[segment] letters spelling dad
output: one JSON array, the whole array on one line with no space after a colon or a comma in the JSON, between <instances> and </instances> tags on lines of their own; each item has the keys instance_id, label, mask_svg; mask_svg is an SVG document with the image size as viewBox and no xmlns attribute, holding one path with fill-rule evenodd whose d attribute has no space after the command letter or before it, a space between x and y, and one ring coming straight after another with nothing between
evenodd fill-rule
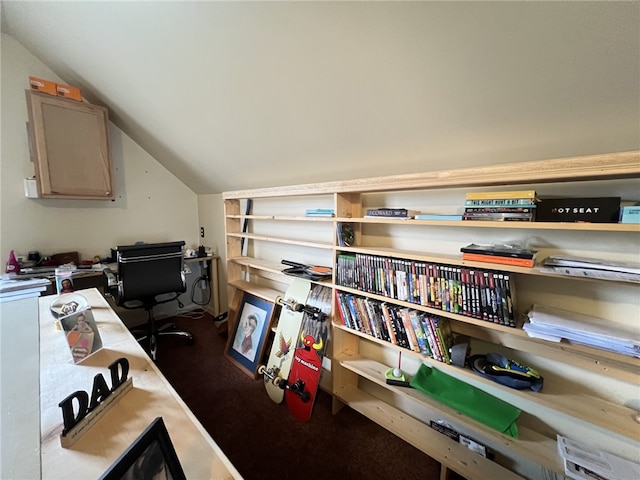
<instances>
[{"instance_id":1,"label":"letters spelling dad","mask_svg":"<svg viewBox=\"0 0 640 480\"><path fill-rule=\"evenodd\" d=\"M127 380L129 369L129 362L125 357L115 360L108 368L110 372L112 386L109 388L102 374L97 374L94 378L91 397L89 402L89 397L86 391L79 390L71 394L59 403L62 411L64 426L62 434L64 436L88 414L93 410L121 385ZM77 415L74 414L73 403L74 398L78 403L78 411Z\"/></svg>"}]
</instances>

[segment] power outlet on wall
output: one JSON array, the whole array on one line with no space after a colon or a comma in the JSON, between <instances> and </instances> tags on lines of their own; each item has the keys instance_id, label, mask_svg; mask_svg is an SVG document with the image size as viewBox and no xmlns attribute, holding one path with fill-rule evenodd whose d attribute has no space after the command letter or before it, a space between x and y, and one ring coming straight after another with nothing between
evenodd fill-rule
<instances>
[{"instance_id":1,"label":"power outlet on wall","mask_svg":"<svg viewBox=\"0 0 640 480\"><path fill-rule=\"evenodd\" d=\"M205 232L204 227L200 227L200 237L203 238L205 237Z\"/></svg>"}]
</instances>

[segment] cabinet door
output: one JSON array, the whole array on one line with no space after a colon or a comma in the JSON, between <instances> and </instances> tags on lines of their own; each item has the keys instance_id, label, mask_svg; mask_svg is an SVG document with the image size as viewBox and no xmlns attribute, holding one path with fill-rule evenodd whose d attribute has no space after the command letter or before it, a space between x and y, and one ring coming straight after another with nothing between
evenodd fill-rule
<instances>
[{"instance_id":1,"label":"cabinet door","mask_svg":"<svg viewBox=\"0 0 640 480\"><path fill-rule=\"evenodd\" d=\"M110 151L108 141L108 113L106 108L72 100L31 91L26 91L33 156L39 197L46 198L113 199Z\"/></svg>"}]
</instances>

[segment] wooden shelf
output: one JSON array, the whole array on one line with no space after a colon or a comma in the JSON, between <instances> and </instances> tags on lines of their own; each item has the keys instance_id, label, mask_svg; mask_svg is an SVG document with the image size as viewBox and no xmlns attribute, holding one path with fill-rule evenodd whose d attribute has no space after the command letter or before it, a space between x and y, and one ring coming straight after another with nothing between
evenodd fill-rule
<instances>
[{"instance_id":1,"label":"wooden shelf","mask_svg":"<svg viewBox=\"0 0 640 480\"><path fill-rule=\"evenodd\" d=\"M321 249L333 249L333 244L296 240L288 238L259 235L248 233L227 233L227 237L243 238L253 240L276 243L281 243L286 244L303 246Z\"/></svg>"},{"instance_id":2,"label":"wooden shelf","mask_svg":"<svg viewBox=\"0 0 640 480\"><path fill-rule=\"evenodd\" d=\"M529 337L525 331L518 327L514 328L428 307L373 294L366 293L346 287L336 286L337 290L417 310L426 312L453 320L452 327L454 332L491 343L504 346L517 351L523 351L540 355L596 373L613 377L628 383L640 386L640 359L590 347L561 342L555 343ZM356 332L337 323L336 328L341 328L351 332ZM365 338L373 338L363 333L362 333Z\"/></svg>"},{"instance_id":3,"label":"wooden shelf","mask_svg":"<svg viewBox=\"0 0 640 480\"><path fill-rule=\"evenodd\" d=\"M335 358L343 367L355 373L359 376L377 384L404 398L416 403L426 405L442 414L452 423L461 423L461 417L465 417L462 421L471 433L469 435L481 437L490 437L496 442L520 454L531 458L537 463L562 474L563 467L556 455L557 449L555 439L551 439L524 427L518 426L519 439L508 436L464 415L456 410L435 400L419 391L411 388L388 386L385 381L385 373L388 367L372 360L364 358L349 352L343 352ZM423 424L428 432L431 428ZM377 416L375 410L371 414Z\"/></svg>"},{"instance_id":4,"label":"wooden shelf","mask_svg":"<svg viewBox=\"0 0 640 480\"><path fill-rule=\"evenodd\" d=\"M423 451L468 479L531 478L530 465L540 469L535 475L564 475L564 470L556 446L555 433L583 438L610 447L604 450L628 452L640 443L640 428L635 420L633 389L640 386L640 359L562 341L557 343L529 337L519 324L515 328L353 289L327 281L322 283L333 289L448 318L455 334L510 350L545 367L548 374L542 392L513 390L465 369L449 365L343 326L334 304L331 335L332 359L330 375L324 375L323 386L332 390L336 405L343 402ZM325 260L331 255L334 268L340 253L356 253L506 273L525 286L551 306L569 300L576 304L581 300L610 302L612 317L628 303L631 308L638 303L628 297L636 283L562 275L537 266L531 268L462 260L461 256L428 252L449 252L447 237L475 241L511 236L516 230L542 239L538 262L553 252L594 247L607 234L613 235L611 245L617 254L630 256L637 243L638 224L443 221L362 217L369 199L380 196L390 200L406 198L417 199L424 193L460 188L528 186L566 182L575 190L591 188L579 182L602 181L603 190L616 197L623 190L627 196L640 175L640 151L618 153L311 184L256 189L222 193L225 209L228 278L231 286L271 300L279 294L258 284L287 283L280 259L295 248L296 255ZM497 394L522 410L519 440L516 440L477 422L415 390L385 385L386 361L400 351L410 356L410 366L426 363L493 395ZM434 411L497 452L495 461L488 460L430 428L426 419ZM335 231L337 223L353 223L356 247L337 247ZM327 207L330 201L337 217L308 217L288 213L303 210L307 205ZM250 199L259 214L242 214L244 201ZM563 384L562 367L580 372ZM243 256L242 244L249 242L251 258ZM302 223L309 227L306 239L300 239ZM569 383L577 385L581 393L571 392ZM516 319L525 312L515 304ZM250 234L241 231L250 222ZM606 182L629 179L633 182Z\"/></svg>"},{"instance_id":5,"label":"wooden shelf","mask_svg":"<svg viewBox=\"0 0 640 480\"><path fill-rule=\"evenodd\" d=\"M424 363L445 373L466 379L467 383L476 384L477 388L485 390L487 386L502 389L507 394L525 402L533 402L551 411L559 412L573 419L601 427L636 441L640 441L640 429L633 419L635 410L583 394L579 395L570 394L560 395L548 394L543 391L535 392L528 390L518 390L500 386L490 380L480 376L470 370L439 362L431 358L405 349L400 349L422 359ZM355 354L348 355L343 353L337 358L342 362L345 358L349 358L350 362L355 360L357 365L368 365L371 370L375 365L376 378L383 379L386 371L389 367L370 360L361 359ZM363 334L361 336L368 340L378 340ZM388 343L377 341L390 347L395 347ZM521 409L523 405L514 405Z\"/></svg>"},{"instance_id":6,"label":"wooden shelf","mask_svg":"<svg viewBox=\"0 0 640 480\"><path fill-rule=\"evenodd\" d=\"M334 395L358 412L369 418L412 445L466 478L475 480L518 479L522 477L492 461L470 451L464 446L452 440L399 410L354 387L342 386L333 391Z\"/></svg>"}]
</instances>

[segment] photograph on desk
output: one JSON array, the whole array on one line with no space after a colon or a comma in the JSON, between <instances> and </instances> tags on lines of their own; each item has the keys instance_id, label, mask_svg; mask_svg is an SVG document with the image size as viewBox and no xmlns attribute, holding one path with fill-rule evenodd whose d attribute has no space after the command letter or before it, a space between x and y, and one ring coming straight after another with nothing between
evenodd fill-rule
<instances>
[{"instance_id":1,"label":"photograph on desk","mask_svg":"<svg viewBox=\"0 0 640 480\"><path fill-rule=\"evenodd\" d=\"M74 363L78 363L99 350L102 346L102 341L92 312L90 307L84 309L75 311L67 316L61 317L59 319L66 337Z\"/></svg>"}]
</instances>

